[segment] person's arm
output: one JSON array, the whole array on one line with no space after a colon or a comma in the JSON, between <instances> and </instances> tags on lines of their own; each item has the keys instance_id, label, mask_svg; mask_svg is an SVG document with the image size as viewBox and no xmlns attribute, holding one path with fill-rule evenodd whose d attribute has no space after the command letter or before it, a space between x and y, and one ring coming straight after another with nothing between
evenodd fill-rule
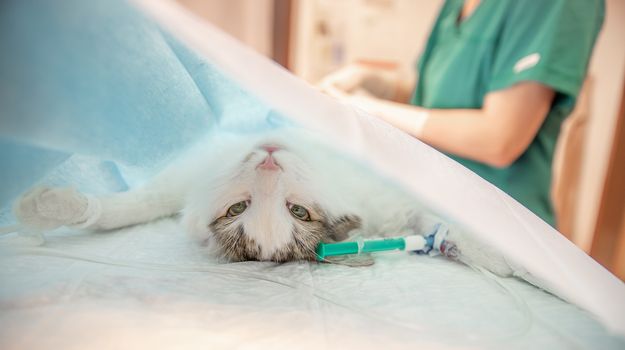
<instances>
[{"instance_id":1,"label":"person's arm","mask_svg":"<svg viewBox=\"0 0 625 350\"><path fill-rule=\"evenodd\" d=\"M429 110L418 107L360 96L348 97L352 102L400 129L443 151L497 167L506 167L513 163L528 147L536 135L547 115L555 94L551 88L536 82L526 81L514 85L506 89L492 92L486 95L482 109L435 109Z\"/></svg>"}]
</instances>

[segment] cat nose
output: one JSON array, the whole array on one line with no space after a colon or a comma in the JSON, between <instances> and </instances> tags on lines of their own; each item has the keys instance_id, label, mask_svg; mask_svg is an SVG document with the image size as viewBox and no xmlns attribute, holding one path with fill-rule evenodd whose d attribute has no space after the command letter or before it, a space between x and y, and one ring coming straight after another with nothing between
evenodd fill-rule
<instances>
[{"instance_id":1,"label":"cat nose","mask_svg":"<svg viewBox=\"0 0 625 350\"><path fill-rule=\"evenodd\" d=\"M270 151L269 153L263 161L259 165L258 163L257 169L268 170L273 171L282 169L272 156Z\"/></svg>"},{"instance_id":2,"label":"cat nose","mask_svg":"<svg viewBox=\"0 0 625 350\"><path fill-rule=\"evenodd\" d=\"M260 147L270 154L271 155L272 153L277 151L280 150L280 147L273 145L263 145Z\"/></svg>"}]
</instances>

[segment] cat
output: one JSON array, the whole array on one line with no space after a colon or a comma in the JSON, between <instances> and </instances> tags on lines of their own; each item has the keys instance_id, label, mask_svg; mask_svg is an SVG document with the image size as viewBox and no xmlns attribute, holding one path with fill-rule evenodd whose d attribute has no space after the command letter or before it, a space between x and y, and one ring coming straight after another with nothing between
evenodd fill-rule
<instances>
[{"instance_id":1,"label":"cat","mask_svg":"<svg viewBox=\"0 0 625 350\"><path fill-rule=\"evenodd\" d=\"M297 260L316 260L315 247L321 242L341 241L357 236L362 238L418 234L425 236L436 224L445 221L432 213L400 187L376 175L364 165L339 155L307 132L291 128L255 135L235 135L216 131L174 161L147 183L129 191L97 197L79 192L72 188L35 187L21 197L14 206L14 213L20 224L31 229L48 230L63 226L93 230L111 230L181 213L181 223L190 236L229 261L243 261L252 260L282 262ZM506 260L491 247L476 240L462 229L448 223L450 229L447 239L458 249L452 257L470 265L481 266L499 275L508 276L513 272Z\"/></svg>"}]
</instances>

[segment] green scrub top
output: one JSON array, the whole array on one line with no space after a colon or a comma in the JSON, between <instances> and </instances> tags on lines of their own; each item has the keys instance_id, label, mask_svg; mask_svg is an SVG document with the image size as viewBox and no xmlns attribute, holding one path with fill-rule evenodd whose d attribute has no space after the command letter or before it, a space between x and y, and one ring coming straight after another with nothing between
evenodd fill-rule
<instances>
[{"instance_id":1,"label":"green scrub top","mask_svg":"<svg viewBox=\"0 0 625 350\"><path fill-rule=\"evenodd\" d=\"M431 109L478 109L482 107L485 95L492 91L504 89L522 81L536 81L555 89L556 96L547 117L528 149L512 164L505 168L496 168L464 158L449 155L454 159L506 192L553 226L554 217L550 199L551 165L556 142L562 122L572 110L578 93L583 82L594 43L603 21L604 13L604 0L483 0L470 16L459 23L458 19L463 5L463 0L447 0L442 8L418 65L419 80L411 99L412 104Z\"/></svg>"}]
</instances>

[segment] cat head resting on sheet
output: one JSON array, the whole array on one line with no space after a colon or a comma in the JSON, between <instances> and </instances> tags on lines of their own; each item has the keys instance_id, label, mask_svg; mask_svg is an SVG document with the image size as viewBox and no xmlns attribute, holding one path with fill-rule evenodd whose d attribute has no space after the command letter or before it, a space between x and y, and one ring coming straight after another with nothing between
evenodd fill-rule
<instances>
[{"instance_id":1,"label":"cat head resting on sheet","mask_svg":"<svg viewBox=\"0 0 625 350\"><path fill-rule=\"evenodd\" d=\"M312 260L316 258L315 250L318 243L346 239L350 231L360 226L360 218L336 207L337 199L332 196L336 191L325 185L332 181L328 175L313 171L310 164L319 160L319 154L313 155L309 148L285 147L283 143L268 143L264 142L243 151L236 149L237 156L228 155L220 159L220 172L211 174L205 186L199 188L191 194L184 212L183 222L190 233L213 248L223 257L231 261L253 260L283 262L294 260Z\"/></svg>"}]
</instances>

